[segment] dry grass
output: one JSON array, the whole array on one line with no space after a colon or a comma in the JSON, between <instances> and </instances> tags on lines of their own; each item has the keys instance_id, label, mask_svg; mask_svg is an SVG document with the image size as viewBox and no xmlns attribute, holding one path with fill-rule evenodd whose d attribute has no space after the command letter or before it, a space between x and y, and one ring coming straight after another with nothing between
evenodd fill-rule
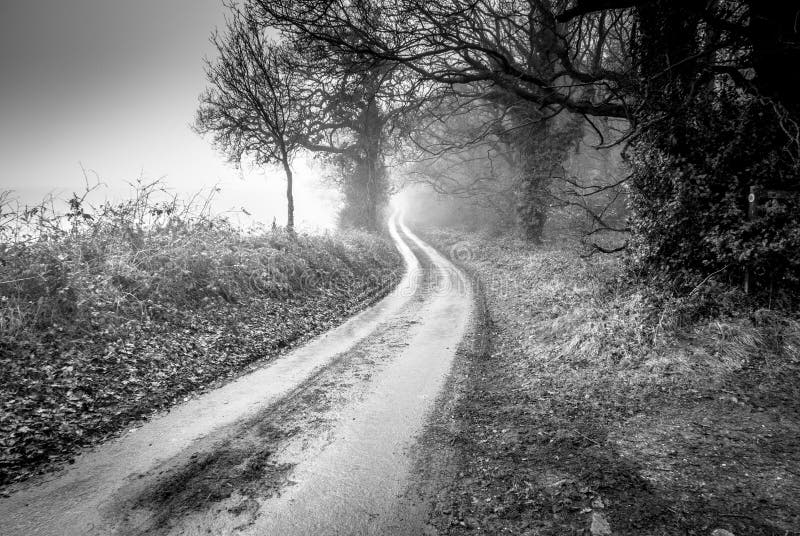
<instances>
[{"instance_id":1,"label":"dry grass","mask_svg":"<svg viewBox=\"0 0 800 536\"><path fill-rule=\"evenodd\" d=\"M62 215L49 204L12 211L7 204L0 211L0 364L0 485L19 480L71 456L79 447L101 441L130 423L241 371L256 361L270 359L291 346L331 326L385 294L396 279L402 260L391 244L380 237L354 232L316 236L291 234L281 229L238 230L224 218L209 215L205 203L184 204L172 197L158 197L158 183L139 185L130 201L91 208L76 196Z\"/></svg>"},{"instance_id":2,"label":"dry grass","mask_svg":"<svg viewBox=\"0 0 800 536\"><path fill-rule=\"evenodd\" d=\"M469 477L445 510L476 521L443 529L445 534L535 532L543 535L587 531L595 512L609 521L615 534L708 534L715 528L726 528L738 535L800 533L800 388L800 325L796 316L775 311L747 309L741 297L710 284L687 296L661 295L627 276L621 260L609 256L584 259L566 247L533 247L520 241L434 231L427 236L447 251L457 243L484 286L493 323L491 356L484 362L474 362L468 376L474 378L458 412L463 430L458 439L466 450L460 470ZM454 520L449 513L442 526Z\"/></svg>"},{"instance_id":3,"label":"dry grass","mask_svg":"<svg viewBox=\"0 0 800 536\"><path fill-rule=\"evenodd\" d=\"M304 295L307 291L349 285L358 293L375 266L396 265L397 259L383 243L377 248L374 238L355 232L334 236L290 235L282 229L252 229L242 233L223 218L209 215L205 204L184 204L175 198L155 202L159 183L139 185L130 201L90 208L75 196L66 214L60 214L49 204L12 211L8 205L0 207L5 223L0 232L0 327L4 333L20 336L25 329L43 329L82 322L87 324L109 318L149 318L174 308L201 308L219 301L234 302L255 297L283 299Z\"/></svg>"}]
</instances>

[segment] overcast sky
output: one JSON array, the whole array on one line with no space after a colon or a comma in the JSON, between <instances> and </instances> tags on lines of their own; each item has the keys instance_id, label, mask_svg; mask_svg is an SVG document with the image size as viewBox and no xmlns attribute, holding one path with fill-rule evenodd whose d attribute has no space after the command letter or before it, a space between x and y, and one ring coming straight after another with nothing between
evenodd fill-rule
<instances>
[{"instance_id":1,"label":"overcast sky","mask_svg":"<svg viewBox=\"0 0 800 536\"><path fill-rule=\"evenodd\" d=\"M266 176L247 173L245 177L226 163L212 147L190 129L200 93L205 86L202 57L214 55L207 39L214 28L223 24L224 8L219 0L0 0L0 188L14 190L23 202L34 202L52 191L63 195L81 187L83 180L80 164L97 173L108 186L107 196L119 198L126 182L141 176L157 178L165 175L167 183L178 192L189 193L218 183L223 188L216 205L219 210L243 206L264 221L285 220L284 185L281 174L272 171ZM297 190L297 220L309 226L330 225L335 204L331 192L316 192L316 174L300 162Z\"/></svg>"}]
</instances>

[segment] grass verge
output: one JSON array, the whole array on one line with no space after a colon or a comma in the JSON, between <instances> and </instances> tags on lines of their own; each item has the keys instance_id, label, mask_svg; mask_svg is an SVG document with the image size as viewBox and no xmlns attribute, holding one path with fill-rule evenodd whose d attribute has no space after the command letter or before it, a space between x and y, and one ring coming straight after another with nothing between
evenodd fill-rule
<instances>
[{"instance_id":1,"label":"grass verge","mask_svg":"<svg viewBox=\"0 0 800 536\"><path fill-rule=\"evenodd\" d=\"M172 201L155 203L146 188L128 202L86 210L77 197L63 217L41 211L14 214L0 210L6 224L0 230L0 486L18 482L70 458L82 447L102 442L134 422L238 374L335 325L390 291L401 268L401 258L387 239L358 232L319 236L290 234L281 229L241 232L221 218L213 218Z\"/></svg>"},{"instance_id":2,"label":"grass verge","mask_svg":"<svg viewBox=\"0 0 800 536\"><path fill-rule=\"evenodd\" d=\"M463 383L451 413L455 420L447 442L455 447L455 476L437 490L430 523L442 534L613 534L710 534L717 528L737 534L800 534L800 325L796 318L765 310L725 315L736 307L720 303L719 294L701 289L691 296L659 298L625 280L620 262L612 257L585 259L566 249L536 248L515 240L447 232L427 232L426 238L458 259L481 281L490 317L490 352L470 354L459 373Z\"/></svg>"}]
</instances>

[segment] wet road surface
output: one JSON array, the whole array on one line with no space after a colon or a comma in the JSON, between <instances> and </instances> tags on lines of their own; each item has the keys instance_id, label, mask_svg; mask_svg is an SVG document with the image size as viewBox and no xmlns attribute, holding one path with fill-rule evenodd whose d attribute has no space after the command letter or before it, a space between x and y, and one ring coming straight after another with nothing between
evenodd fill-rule
<instances>
[{"instance_id":1,"label":"wet road surface","mask_svg":"<svg viewBox=\"0 0 800 536\"><path fill-rule=\"evenodd\" d=\"M175 534L343 535L370 534L422 534L424 521L421 507L406 495L416 442L448 373L457 348L467 328L472 306L471 289L464 275L436 251L410 232L395 214L390 221L390 232L406 263L406 272L398 287L382 301L306 345L233 382L179 406L123 436L86 453L64 471L20 485L8 498L0 499L0 533L7 535Z\"/></svg>"}]
</instances>

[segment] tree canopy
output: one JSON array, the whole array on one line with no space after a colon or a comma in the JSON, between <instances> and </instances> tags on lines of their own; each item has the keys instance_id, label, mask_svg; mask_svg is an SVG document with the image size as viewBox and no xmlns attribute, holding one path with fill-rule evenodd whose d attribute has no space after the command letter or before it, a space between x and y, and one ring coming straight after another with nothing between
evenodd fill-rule
<instances>
[{"instance_id":1,"label":"tree canopy","mask_svg":"<svg viewBox=\"0 0 800 536\"><path fill-rule=\"evenodd\" d=\"M313 111L309 105L309 92L304 81L292 67L295 51L283 44L269 41L265 31L238 11L230 20L225 35L215 34L213 41L219 55L215 61L207 63L206 73L210 86L202 95L196 121L197 131L212 134L214 143L224 151L232 161L239 162L247 156L258 164L280 164L284 170L287 182L287 228L292 229L294 224L293 176L291 162L296 152L302 148L308 121Z\"/></svg>"},{"instance_id":2,"label":"tree canopy","mask_svg":"<svg viewBox=\"0 0 800 536\"><path fill-rule=\"evenodd\" d=\"M455 163L463 149L502 144L504 156L515 155L511 198L519 225L533 241L539 239L549 210L559 206L582 206L599 228L631 234L626 243L635 265L690 285L712 273L724 273L732 284L746 271L756 271L784 286L800 285L797 277L800 217L794 196L755 219L747 217L749 190L797 190L800 170L800 36L797 25L798 9L795 1L717 0L443 0L247 0L250 23L274 30L287 45L305 52L293 66L318 100L299 145L340 156L353 194L364 206L377 207L386 190L384 162L390 149L404 157L421 148L423 161L437 155ZM589 184L568 175L569 150L585 140L588 131L599 147L621 144L628 169L626 177L605 177L605 184ZM618 206L623 187L628 199L628 225L604 220L607 211L585 197L615 191L605 200ZM487 184L479 166L473 181L461 174L451 190L467 191ZM434 173L428 172L442 188L453 168ZM473 111L466 123L458 118L465 106ZM468 142L461 139L471 131L483 133ZM361 219L374 224L377 211Z\"/></svg>"}]
</instances>

